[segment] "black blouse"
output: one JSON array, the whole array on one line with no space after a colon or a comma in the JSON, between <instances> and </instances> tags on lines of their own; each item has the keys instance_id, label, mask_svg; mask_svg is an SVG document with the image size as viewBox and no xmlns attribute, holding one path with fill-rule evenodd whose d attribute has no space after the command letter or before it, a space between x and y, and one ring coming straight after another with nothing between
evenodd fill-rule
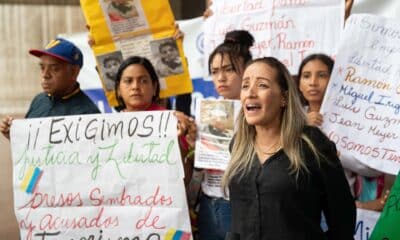
<instances>
[{"instance_id":1,"label":"black blouse","mask_svg":"<svg viewBox=\"0 0 400 240\"><path fill-rule=\"evenodd\" d=\"M342 240L353 239L356 213L354 201L337 154L335 145L317 128L307 126L303 132L311 139L318 149L326 158L320 160L320 165L303 140L302 144L303 154L309 171L301 171L296 179L295 175L290 173L289 168L290 161L282 149L270 158L262 165L256 155L252 161L251 171L241 179L234 177L229 187L232 213L232 231L227 239L254 240L310 240L319 239ZM321 211L325 216L329 230L325 233L320 229Z\"/></svg>"}]
</instances>

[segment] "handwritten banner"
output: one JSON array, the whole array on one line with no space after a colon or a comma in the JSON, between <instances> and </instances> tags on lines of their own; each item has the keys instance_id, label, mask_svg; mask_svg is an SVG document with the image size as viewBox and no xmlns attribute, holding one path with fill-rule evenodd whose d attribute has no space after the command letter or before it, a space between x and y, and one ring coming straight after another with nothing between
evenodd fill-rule
<instances>
[{"instance_id":1,"label":"handwritten banner","mask_svg":"<svg viewBox=\"0 0 400 240\"><path fill-rule=\"evenodd\" d=\"M369 240L372 232L378 220L381 213L380 212L362 209L357 208L357 218L354 237L354 240Z\"/></svg>"},{"instance_id":2,"label":"handwritten banner","mask_svg":"<svg viewBox=\"0 0 400 240\"><path fill-rule=\"evenodd\" d=\"M223 41L225 33L229 31L240 29L246 30L253 34L256 41L251 50L254 57L273 56L281 60L288 68L292 74L297 74L297 69L302 59L311 53L316 52L323 52L329 55L336 55L337 46L344 21L344 1L340 0L324 0L326 1L312 0L285 1L277 0L214 0L212 6L214 15L207 19L204 26L205 40L205 61L208 62L208 57L214 48Z\"/></svg>"},{"instance_id":3,"label":"handwritten banner","mask_svg":"<svg viewBox=\"0 0 400 240\"><path fill-rule=\"evenodd\" d=\"M353 15L348 19L341 41L335 65L325 96L321 109L324 119L323 129L336 145L341 154L341 159L345 161L359 161L375 169L394 175L400 170L400 152L398 146L400 146L400 66L399 62L400 56L400 29L398 22L375 16L361 14L363 15Z\"/></svg>"},{"instance_id":4,"label":"handwritten banner","mask_svg":"<svg viewBox=\"0 0 400 240\"><path fill-rule=\"evenodd\" d=\"M111 106L116 106L117 104L114 91L115 87L115 78L117 70L122 61L127 58L134 55L148 58L152 63L160 79L160 97L162 98L184 93L191 93L193 88L188 70L187 62L183 52L182 39L174 40L173 35L176 28L173 14L168 1L146 0L128 0L124 1L110 0L81 0L80 3L92 36L96 43L92 47L96 58L97 66L108 101Z\"/></svg>"},{"instance_id":5,"label":"handwritten banner","mask_svg":"<svg viewBox=\"0 0 400 240\"><path fill-rule=\"evenodd\" d=\"M115 114L44 118L14 121L11 130L11 138L14 180L14 205L18 223L21 231L21 240L43 238L64 239L164 239L177 231L190 238L190 225L183 181L184 174L177 140L176 119L170 111L119 113Z\"/></svg>"},{"instance_id":6,"label":"handwritten banner","mask_svg":"<svg viewBox=\"0 0 400 240\"><path fill-rule=\"evenodd\" d=\"M196 141L195 158L195 167L200 168L225 170L230 159L229 144L233 136L234 130L234 121L240 109L240 102L233 100L210 100L200 99L196 114L196 120L199 127L198 138Z\"/></svg>"}]
</instances>

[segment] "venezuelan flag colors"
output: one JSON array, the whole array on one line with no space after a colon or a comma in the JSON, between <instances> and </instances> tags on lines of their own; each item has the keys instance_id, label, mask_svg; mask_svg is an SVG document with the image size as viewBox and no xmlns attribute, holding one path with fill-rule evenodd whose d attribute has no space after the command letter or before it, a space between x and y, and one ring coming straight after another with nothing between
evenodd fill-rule
<instances>
[{"instance_id":1,"label":"venezuelan flag colors","mask_svg":"<svg viewBox=\"0 0 400 240\"><path fill-rule=\"evenodd\" d=\"M32 193L34 192L38 182L43 172L40 168L30 166L27 172L26 173L24 178L21 184L21 189L26 192L28 193Z\"/></svg>"},{"instance_id":2,"label":"venezuelan flag colors","mask_svg":"<svg viewBox=\"0 0 400 240\"><path fill-rule=\"evenodd\" d=\"M164 240L190 240L191 238L191 234L187 232L185 232L178 230L173 229L169 229L165 236Z\"/></svg>"}]
</instances>

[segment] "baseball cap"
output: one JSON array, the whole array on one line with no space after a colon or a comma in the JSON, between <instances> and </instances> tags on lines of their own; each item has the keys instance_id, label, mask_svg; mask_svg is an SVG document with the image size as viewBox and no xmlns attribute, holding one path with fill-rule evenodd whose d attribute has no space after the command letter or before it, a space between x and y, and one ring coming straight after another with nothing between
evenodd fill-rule
<instances>
[{"instance_id":1,"label":"baseball cap","mask_svg":"<svg viewBox=\"0 0 400 240\"><path fill-rule=\"evenodd\" d=\"M62 38L56 38L46 45L46 47L42 50L36 49L32 49L28 52L36 57L40 57L43 55L47 55L69 63L74 65L78 65L81 68L83 64L83 57L82 53L78 47L73 44L73 43Z\"/></svg>"}]
</instances>

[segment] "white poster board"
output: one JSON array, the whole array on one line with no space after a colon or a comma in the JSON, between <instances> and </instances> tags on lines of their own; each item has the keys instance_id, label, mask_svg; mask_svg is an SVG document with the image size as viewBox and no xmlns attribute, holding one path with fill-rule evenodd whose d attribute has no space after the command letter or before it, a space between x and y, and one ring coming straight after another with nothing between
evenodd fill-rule
<instances>
[{"instance_id":1,"label":"white poster board","mask_svg":"<svg viewBox=\"0 0 400 240\"><path fill-rule=\"evenodd\" d=\"M159 111L155 112L140 112L30 119L13 121L11 132L15 212L21 233L21 240L36 239L43 237L57 239L168 239L176 233L191 239L191 231L183 179L184 174L177 140L176 119L170 111Z\"/></svg>"},{"instance_id":2,"label":"white poster board","mask_svg":"<svg viewBox=\"0 0 400 240\"><path fill-rule=\"evenodd\" d=\"M256 41L252 49L253 58L268 56L276 57L284 63L292 74L297 74L297 69L302 59L311 53L322 52L333 56L336 54L337 46L344 23L344 0L326 0L322 1L318 0L283 1L259 0L213 0L211 7L213 11L213 15L207 19L204 25L205 41L205 61L208 62L208 57L215 47L222 42L226 33L233 30L247 30L254 36Z\"/></svg>"},{"instance_id":3,"label":"white poster board","mask_svg":"<svg viewBox=\"0 0 400 240\"><path fill-rule=\"evenodd\" d=\"M369 240L369 239L374 228L380 216L381 212L379 212L368 210L361 209L357 208L356 226L355 229L354 240Z\"/></svg>"},{"instance_id":4,"label":"white poster board","mask_svg":"<svg viewBox=\"0 0 400 240\"><path fill-rule=\"evenodd\" d=\"M323 130L336 145L340 154L341 160L351 162L358 161L380 171L396 175L400 169L400 61L400 28L397 21L371 15L361 14L351 16L347 21L332 74L321 109L324 119Z\"/></svg>"}]
</instances>

